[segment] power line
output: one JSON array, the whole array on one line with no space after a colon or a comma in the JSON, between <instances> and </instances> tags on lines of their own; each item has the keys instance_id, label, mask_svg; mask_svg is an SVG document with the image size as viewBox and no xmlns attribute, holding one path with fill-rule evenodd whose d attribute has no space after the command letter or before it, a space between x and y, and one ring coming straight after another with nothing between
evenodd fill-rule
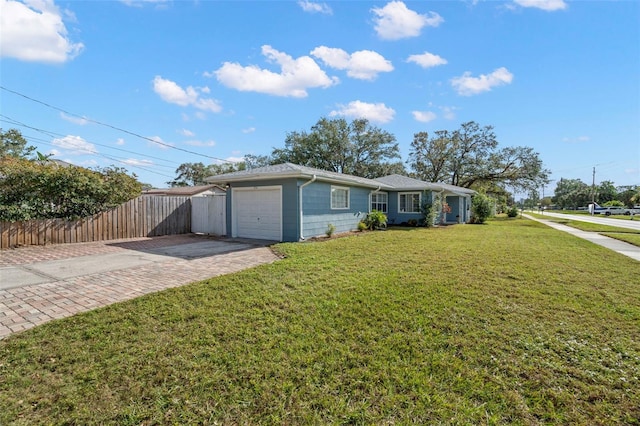
<instances>
[{"instance_id":1,"label":"power line","mask_svg":"<svg viewBox=\"0 0 640 426\"><path fill-rule=\"evenodd\" d=\"M33 98L19 92L12 90L0 85L0 89L24 98L33 102L37 103L71 116L79 118L83 120L122 132L169 148L215 160L227 163L233 163L233 162L193 151L181 148L162 142L153 139L125 129L120 128L116 126L105 123L82 116Z\"/></svg>"},{"instance_id":2,"label":"power line","mask_svg":"<svg viewBox=\"0 0 640 426\"><path fill-rule=\"evenodd\" d=\"M96 155L107 159L124 165L128 167L138 169L161 176L169 178L173 178L173 177L139 165L134 164L124 161L120 158L104 154L97 151L92 150L85 148L78 149L89 154ZM52 132L49 135L46 131L29 126L23 124L15 120L11 119L11 121L4 120L0 120L10 123L21 125L41 132L47 135L52 137L56 134ZM22 136L26 139L31 139L39 141L37 142L50 146L55 147L57 146L42 139L36 138L32 136ZM162 167L170 167L172 166L160 165L155 166ZM5 116L0 114L0 116L7 117Z\"/></svg>"},{"instance_id":3,"label":"power line","mask_svg":"<svg viewBox=\"0 0 640 426\"><path fill-rule=\"evenodd\" d=\"M5 120L0 119L2 121L12 125L16 125L31 129L51 137L55 137L57 136L64 137L65 135L51 131L46 130L31 126L14 119L0 113L0 117L4 117ZM87 142L110 149L125 152L143 157L151 158L162 161L167 163L178 164L177 162L172 161L159 157L157 157L128 150L121 148L114 147L98 143L90 140L86 140ZM30 137L33 139L38 140L36 137ZM157 165L163 167L170 167L168 166ZM44 140L41 141L46 143Z\"/></svg>"}]
</instances>

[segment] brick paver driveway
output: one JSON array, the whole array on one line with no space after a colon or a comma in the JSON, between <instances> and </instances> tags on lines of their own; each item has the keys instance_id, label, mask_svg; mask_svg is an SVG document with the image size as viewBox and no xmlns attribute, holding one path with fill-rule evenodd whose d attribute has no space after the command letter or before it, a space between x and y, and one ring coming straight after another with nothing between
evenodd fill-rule
<instances>
[{"instance_id":1,"label":"brick paver driveway","mask_svg":"<svg viewBox=\"0 0 640 426\"><path fill-rule=\"evenodd\" d=\"M146 294L275 261L277 257L269 247L255 241L226 240L194 235L170 236L47 246L33 246L0 251L0 339L51 320L69 316L113 303L130 299Z\"/></svg>"}]
</instances>

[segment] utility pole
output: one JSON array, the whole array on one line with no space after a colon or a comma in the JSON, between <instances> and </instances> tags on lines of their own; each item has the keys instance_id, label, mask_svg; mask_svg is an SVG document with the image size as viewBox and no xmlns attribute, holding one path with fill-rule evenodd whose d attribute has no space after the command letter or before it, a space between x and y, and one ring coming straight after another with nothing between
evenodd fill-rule
<instances>
[{"instance_id":1,"label":"utility pole","mask_svg":"<svg viewBox=\"0 0 640 426\"><path fill-rule=\"evenodd\" d=\"M592 205L591 214L593 217L595 210L595 179L596 169L594 165L593 169L592 188Z\"/></svg>"}]
</instances>

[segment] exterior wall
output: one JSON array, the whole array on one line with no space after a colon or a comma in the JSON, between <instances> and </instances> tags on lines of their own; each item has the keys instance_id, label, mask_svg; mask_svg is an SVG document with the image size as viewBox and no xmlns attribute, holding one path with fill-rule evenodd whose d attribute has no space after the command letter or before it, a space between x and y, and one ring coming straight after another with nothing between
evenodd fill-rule
<instances>
[{"instance_id":1,"label":"exterior wall","mask_svg":"<svg viewBox=\"0 0 640 426\"><path fill-rule=\"evenodd\" d=\"M387 216L389 225L399 225L407 222L412 219L419 221L425 220L422 212L412 213L404 213L399 211L399 194L411 192L421 192L421 204L432 202L432 195L431 191L388 191L388 209Z\"/></svg>"},{"instance_id":2,"label":"exterior wall","mask_svg":"<svg viewBox=\"0 0 640 426\"><path fill-rule=\"evenodd\" d=\"M365 217L369 210L369 194L371 190L367 188L352 187L342 184L333 184L325 182L313 182L303 188L303 232L301 237L308 238L325 235L329 224L334 225L337 233L356 230L359 222ZM349 188L349 209L331 209L331 186ZM303 180L298 183L301 185L307 182Z\"/></svg>"}]
</instances>

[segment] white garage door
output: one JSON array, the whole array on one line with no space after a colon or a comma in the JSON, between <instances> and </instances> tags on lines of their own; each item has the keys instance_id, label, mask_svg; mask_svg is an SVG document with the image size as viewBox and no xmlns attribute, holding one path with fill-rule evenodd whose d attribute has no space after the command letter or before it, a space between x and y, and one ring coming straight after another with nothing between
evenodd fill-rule
<instances>
[{"instance_id":1,"label":"white garage door","mask_svg":"<svg viewBox=\"0 0 640 426\"><path fill-rule=\"evenodd\" d=\"M269 186L271 187L253 188L249 189L239 188L233 189L232 193L233 207L233 237L261 239L278 241L282 241L282 190L281 186Z\"/></svg>"}]
</instances>

